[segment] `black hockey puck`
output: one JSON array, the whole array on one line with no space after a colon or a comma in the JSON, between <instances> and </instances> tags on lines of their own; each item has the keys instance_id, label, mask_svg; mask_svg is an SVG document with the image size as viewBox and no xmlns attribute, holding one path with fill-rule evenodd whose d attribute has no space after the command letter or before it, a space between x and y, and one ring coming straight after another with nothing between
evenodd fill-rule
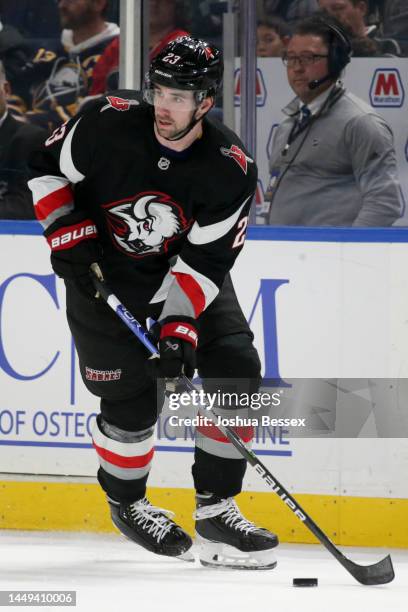
<instances>
[{"instance_id":1,"label":"black hockey puck","mask_svg":"<svg viewBox=\"0 0 408 612\"><path fill-rule=\"evenodd\" d=\"M294 578L293 581L293 586L302 587L309 587L318 586L318 579L316 578Z\"/></svg>"}]
</instances>

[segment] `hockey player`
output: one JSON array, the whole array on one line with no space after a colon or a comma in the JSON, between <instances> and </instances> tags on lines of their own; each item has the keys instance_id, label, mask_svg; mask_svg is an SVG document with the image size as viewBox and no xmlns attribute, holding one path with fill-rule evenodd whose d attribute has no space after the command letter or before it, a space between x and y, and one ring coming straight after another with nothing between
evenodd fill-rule
<instances>
[{"instance_id":1,"label":"hockey player","mask_svg":"<svg viewBox=\"0 0 408 612\"><path fill-rule=\"evenodd\" d=\"M222 59L219 50L203 41L185 36L170 43L152 62L145 80L142 104L136 97L107 96L55 131L32 162L37 177L29 182L38 216L51 249L53 271L65 280L67 296L67 318L77 346L82 377L88 389L101 398L101 409L92 438L100 463L97 479L107 495L114 525L131 539L155 553L186 558L192 543L190 536L144 496L153 453L153 431L165 392L152 376L145 349L103 302L95 299L88 266L97 260L114 291L140 321L149 316L159 321L154 330L161 354L158 367L160 379L178 377L182 371L191 378L196 366L207 390L214 390L215 380L239 379L247 392L257 391L260 378L260 362L252 341L253 337L237 301L228 273L243 245L249 210L256 185L257 167L233 132L207 119L222 78ZM247 463L215 427L197 428L195 458L192 473L197 496L196 537L201 562L206 565L264 569L276 566L273 549L278 543L276 535L258 527L243 517L233 498L240 492Z\"/></svg>"}]
</instances>

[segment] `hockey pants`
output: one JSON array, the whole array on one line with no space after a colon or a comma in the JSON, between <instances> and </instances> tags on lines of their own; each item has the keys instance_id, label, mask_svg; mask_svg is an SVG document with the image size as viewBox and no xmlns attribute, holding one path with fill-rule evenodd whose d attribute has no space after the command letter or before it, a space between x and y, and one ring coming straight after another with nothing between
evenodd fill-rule
<instances>
[{"instance_id":1,"label":"hockey pants","mask_svg":"<svg viewBox=\"0 0 408 612\"><path fill-rule=\"evenodd\" d=\"M143 346L103 301L89 298L67 281L67 315L78 353L81 375L86 386L91 393L101 398L100 409L93 435L93 442L99 461L98 479L101 486L110 497L119 501L134 501L145 496L146 484L154 452L154 428L164 402L164 387L153 378L147 359L149 355ZM253 336L239 305L229 276L227 276L219 295L199 318L199 343L197 351L197 369L206 392L232 391L231 382L238 383L240 393L257 393L260 382L260 360L252 342ZM195 489L209 491L221 497L233 496L240 493L247 463L217 428L204 428L196 429L194 461L192 471ZM132 309L132 314L143 323L148 316L156 318L162 310L162 303L139 311ZM250 441L251 435L247 430L243 440Z\"/></svg>"}]
</instances>

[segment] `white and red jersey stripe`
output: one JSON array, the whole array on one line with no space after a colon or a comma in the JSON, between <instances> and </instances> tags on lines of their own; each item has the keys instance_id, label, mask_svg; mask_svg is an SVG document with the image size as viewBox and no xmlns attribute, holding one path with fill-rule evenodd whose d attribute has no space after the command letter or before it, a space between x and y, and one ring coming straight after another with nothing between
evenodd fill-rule
<instances>
[{"instance_id":1,"label":"white and red jersey stripe","mask_svg":"<svg viewBox=\"0 0 408 612\"><path fill-rule=\"evenodd\" d=\"M164 318L165 316L182 315L196 318L205 310L218 294L219 290L215 283L203 274L195 270L183 261L183 259L179 256L176 263L172 268L171 273L174 278L173 282L170 287L164 307L160 318Z\"/></svg>"},{"instance_id":2,"label":"white and red jersey stripe","mask_svg":"<svg viewBox=\"0 0 408 612\"><path fill-rule=\"evenodd\" d=\"M74 207L74 195L69 180L62 177L50 176L46 175L39 178L34 178L27 183L33 194L34 208L37 219L46 230L56 219L73 211Z\"/></svg>"},{"instance_id":3,"label":"white and red jersey stripe","mask_svg":"<svg viewBox=\"0 0 408 612\"><path fill-rule=\"evenodd\" d=\"M35 214L37 218L46 230L55 220L73 211L74 207L74 194L71 185L80 182L85 178L83 174L77 170L73 162L71 149L73 136L80 120L80 118L69 132L61 148L59 160L59 170L62 172L60 176L46 174L42 176L28 181L28 185L32 192L33 196ZM52 145L56 138L61 138L65 135L65 130L58 128L48 140Z\"/></svg>"}]
</instances>

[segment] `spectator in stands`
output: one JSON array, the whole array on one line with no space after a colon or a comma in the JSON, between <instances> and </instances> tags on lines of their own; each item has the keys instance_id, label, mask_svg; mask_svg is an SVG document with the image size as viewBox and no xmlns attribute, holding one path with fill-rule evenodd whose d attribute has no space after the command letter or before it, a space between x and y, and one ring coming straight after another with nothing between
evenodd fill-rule
<instances>
[{"instance_id":1,"label":"spectator in stands","mask_svg":"<svg viewBox=\"0 0 408 612\"><path fill-rule=\"evenodd\" d=\"M257 11L258 19L262 20L266 17L278 16L282 19L291 27L298 21L312 15L318 8L317 0L257 0Z\"/></svg>"},{"instance_id":2,"label":"spectator in stands","mask_svg":"<svg viewBox=\"0 0 408 612\"><path fill-rule=\"evenodd\" d=\"M26 38L33 39L40 38L44 39L54 38L58 38L60 34L60 26L58 16L58 0L0 0L0 12L5 23L9 24L20 31Z\"/></svg>"},{"instance_id":3,"label":"spectator in stands","mask_svg":"<svg viewBox=\"0 0 408 612\"><path fill-rule=\"evenodd\" d=\"M172 40L180 36L189 35L189 31L191 26L189 16L189 9L187 3L182 0L150 0L150 36L149 41L150 59L152 59Z\"/></svg>"},{"instance_id":4,"label":"spectator in stands","mask_svg":"<svg viewBox=\"0 0 408 612\"><path fill-rule=\"evenodd\" d=\"M358 51L361 39L368 38L375 42L377 49L376 53L371 54L382 56L387 55L396 56L400 55L401 50L396 40L381 37L377 25L366 26L366 18L368 11L368 0L319 0L319 7L338 20L344 27L350 31L352 38L353 55L358 55ZM353 43L355 38L357 44L355 49Z\"/></svg>"},{"instance_id":5,"label":"spectator in stands","mask_svg":"<svg viewBox=\"0 0 408 612\"><path fill-rule=\"evenodd\" d=\"M284 50L289 40L290 34L290 30L284 21L277 17L270 17L258 22L257 27L257 57L281 57Z\"/></svg>"},{"instance_id":6,"label":"spectator in stands","mask_svg":"<svg viewBox=\"0 0 408 612\"><path fill-rule=\"evenodd\" d=\"M392 132L389 126L371 107L345 89L339 78L350 59L351 48L345 32L335 20L316 15L297 24L284 57L289 83L297 97L282 110L288 116L278 128L273 142L270 164L271 179L267 194L271 204L268 222L273 225L326 226L389 226L401 216L402 204Z\"/></svg>"},{"instance_id":7,"label":"spectator in stands","mask_svg":"<svg viewBox=\"0 0 408 612\"><path fill-rule=\"evenodd\" d=\"M2 6L0 2L0 14L1 18L0 25L0 59L3 63L4 69L7 75L9 95L8 101L9 111L20 119L23 113L27 110L24 100L26 91L25 86L20 77L21 72L25 66L29 57L29 53L27 44L20 32L13 26L3 23Z\"/></svg>"},{"instance_id":8,"label":"spectator in stands","mask_svg":"<svg viewBox=\"0 0 408 612\"><path fill-rule=\"evenodd\" d=\"M209 42L218 46L222 45L223 23L223 14L226 10L226 3L221 0L215 2L212 0L201 0L198 2L190 2L191 8L191 28L195 35L203 38ZM237 6L239 11L239 2Z\"/></svg>"},{"instance_id":9,"label":"spectator in stands","mask_svg":"<svg viewBox=\"0 0 408 612\"><path fill-rule=\"evenodd\" d=\"M0 196L0 219L35 219L34 210L31 193L27 186L29 175L27 163L30 153L42 145L47 135L45 131L37 127L18 121L8 112L7 103L7 98L10 89L2 62L0 61Z\"/></svg>"},{"instance_id":10,"label":"spectator in stands","mask_svg":"<svg viewBox=\"0 0 408 612\"><path fill-rule=\"evenodd\" d=\"M172 40L180 36L184 36L189 34L188 30L190 25L188 8L183 0L150 0L149 12L150 18L150 36L149 41L150 61ZM119 84L119 39L114 39L105 50L96 65L93 74L93 80L90 92L91 96L103 94L107 91L117 89Z\"/></svg>"},{"instance_id":11,"label":"spectator in stands","mask_svg":"<svg viewBox=\"0 0 408 612\"><path fill-rule=\"evenodd\" d=\"M94 66L107 45L119 34L119 27L114 23L109 23L105 21L109 0L59 0L58 5L61 24L63 28L60 46L55 50L39 49L31 63L27 66L25 78L30 79L33 84L32 110L26 114L29 121L45 127L50 131L73 116L77 112L80 101L88 92Z\"/></svg>"},{"instance_id":12,"label":"spectator in stands","mask_svg":"<svg viewBox=\"0 0 408 612\"><path fill-rule=\"evenodd\" d=\"M401 49L401 55L408 56L408 4L407 0L386 0L384 3L383 8L381 12L383 24L383 32L385 37L391 38L397 41Z\"/></svg>"},{"instance_id":13,"label":"spectator in stands","mask_svg":"<svg viewBox=\"0 0 408 612\"><path fill-rule=\"evenodd\" d=\"M380 52L379 46L375 40L366 36L361 37L350 37L352 52L353 56L361 58L364 57L382 57L390 55L388 54L384 54Z\"/></svg>"}]
</instances>

